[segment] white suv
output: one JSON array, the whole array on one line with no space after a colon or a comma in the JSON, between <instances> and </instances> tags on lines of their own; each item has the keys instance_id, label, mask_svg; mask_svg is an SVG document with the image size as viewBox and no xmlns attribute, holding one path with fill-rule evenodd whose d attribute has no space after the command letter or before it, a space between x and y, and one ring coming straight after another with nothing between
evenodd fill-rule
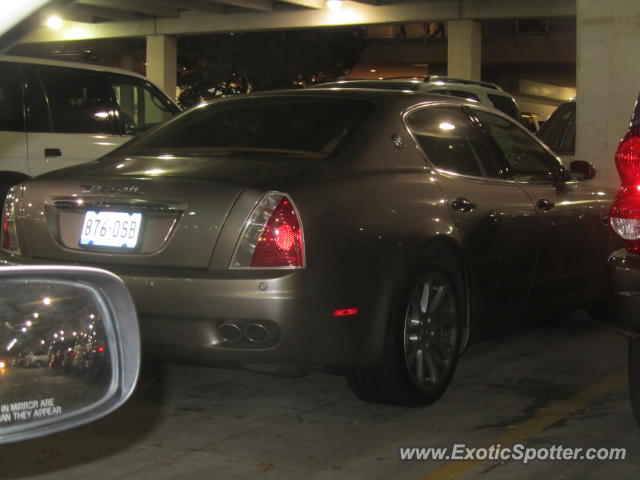
<instances>
[{"instance_id":1,"label":"white suv","mask_svg":"<svg viewBox=\"0 0 640 480\"><path fill-rule=\"evenodd\" d=\"M492 83L459 79L442 76L430 76L421 78L411 77L400 77L368 80L360 79L345 79L334 82L315 85L311 88L360 88L379 89L402 90L440 94L464 98L472 102L480 103L499 110L521 123L521 115L519 109L513 97L497 85Z\"/></svg>"},{"instance_id":2,"label":"white suv","mask_svg":"<svg viewBox=\"0 0 640 480\"><path fill-rule=\"evenodd\" d=\"M102 156L141 132L177 113L180 109L168 96L142 76L123 70L66 62L8 56L0 56L0 196L12 185L39 174L93 160Z\"/></svg>"}]
</instances>

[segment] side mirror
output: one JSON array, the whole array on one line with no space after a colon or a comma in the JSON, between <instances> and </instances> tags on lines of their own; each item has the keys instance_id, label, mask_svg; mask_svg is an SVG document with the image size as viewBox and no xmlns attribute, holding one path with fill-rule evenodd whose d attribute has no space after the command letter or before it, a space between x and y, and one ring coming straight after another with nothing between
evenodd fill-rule
<instances>
[{"instance_id":1,"label":"side mirror","mask_svg":"<svg viewBox=\"0 0 640 480\"><path fill-rule=\"evenodd\" d=\"M570 171L571 177L575 180L587 180L591 179L595 177L596 171L595 167L590 162L579 160L575 160L570 163Z\"/></svg>"},{"instance_id":2,"label":"side mirror","mask_svg":"<svg viewBox=\"0 0 640 480\"><path fill-rule=\"evenodd\" d=\"M116 276L103 270L85 267L29 266L25 267L0 267L0 444L18 441L49 434L84 424L106 415L122 405L132 393L138 378L140 363L140 341L136 312L130 294L122 281Z\"/></svg>"}]
</instances>

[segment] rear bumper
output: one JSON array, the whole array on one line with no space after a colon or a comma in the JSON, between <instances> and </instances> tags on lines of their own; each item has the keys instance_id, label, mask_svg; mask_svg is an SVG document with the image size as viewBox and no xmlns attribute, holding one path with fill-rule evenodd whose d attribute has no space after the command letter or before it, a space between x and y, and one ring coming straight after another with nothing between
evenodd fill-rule
<instances>
[{"instance_id":1,"label":"rear bumper","mask_svg":"<svg viewBox=\"0 0 640 480\"><path fill-rule=\"evenodd\" d=\"M608 261L609 280L611 305L613 310L614 321L618 327L628 334L636 335L640 335L640 256L632 254L622 249L611 254Z\"/></svg>"},{"instance_id":2,"label":"rear bumper","mask_svg":"<svg viewBox=\"0 0 640 480\"><path fill-rule=\"evenodd\" d=\"M301 373L315 366L338 367L367 362L376 356L371 314L374 309L353 301L354 281L341 284L324 281L320 283L305 270L291 271L234 271L220 272L184 270L118 269L106 267L122 278L130 290L138 310L144 354L215 366L237 366L254 370ZM357 306L358 315L334 318L333 310ZM0 260L6 264L42 263L19 257L5 258ZM225 329L239 335L238 340L225 339Z\"/></svg>"}]
</instances>

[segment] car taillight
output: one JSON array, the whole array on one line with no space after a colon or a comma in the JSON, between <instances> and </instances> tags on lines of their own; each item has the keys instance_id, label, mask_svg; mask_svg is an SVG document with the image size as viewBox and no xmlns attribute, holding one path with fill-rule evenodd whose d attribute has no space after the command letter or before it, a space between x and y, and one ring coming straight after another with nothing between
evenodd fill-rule
<instances>
[{"instance_id":1,"label":"car taillight","mask_svg":"<svg viewBox=\"0 0 640 480\"><path fill-rule=\"evenodd\" d=\"M614 231L624 240L627 250L633 253L640 253L640 128L634 126L625 136L618 147L615 158L615 162L621 179L621 188L612 205L610 213L610 223Z\"/></svg>"},{"instance_id":2,"label":"car taillight","mask_svg":"<svg viewBox=\"0 0 640 480\"><path fill-rule=\"evenodd\" d=\"M616 153L615 160L616 166L620 175L623 187L635 188L636 190L640 184L640 127L633 127L625 136L620 143Z\"/></svg>"},{"instance_id":3,"label":"car taillight","mask_svg":"<svg viewBox=\"0 0 640 480\"><path fill-rule=\"evenodd\" d=\"M304 240L302 224L294 204L286 194L275 192L268 192L258 203L247 220L231 263L231 268L304 268Z\"/></svg>"},{"instance_id":4,"label":"car taillight","mask_svg":"<svg viewBox=\"0 0 640 480\"><path fill-rule=\"evenodd\" d=\"M19 254L20 252L15 221L15 213L17 198L15 192L17 187L12 187L9 191L5 199L2 211L2 228L0 234L0 245L2 250L15 254Z\"/></svg>"}]
</instances>

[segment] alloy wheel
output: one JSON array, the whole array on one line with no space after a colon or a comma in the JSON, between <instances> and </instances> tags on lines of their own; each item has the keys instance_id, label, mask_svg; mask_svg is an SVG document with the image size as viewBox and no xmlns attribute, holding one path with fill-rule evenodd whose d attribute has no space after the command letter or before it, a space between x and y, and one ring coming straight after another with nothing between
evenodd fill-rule
<instances>
[{"instance_id":1,"label":"alloy wheel","mask_svg":"<svg viewBox=\"0 0 640 480\"><path fill-rule=\"evenodd\" d=\"M444 274L434 271L423 276L412 291L405 314L404 329L404 350L406 367L413 383L424 392L429 392L439 387L449 376L456 360L459 329L458 312L454 286Z\"/></svg>"}]
</instances>

